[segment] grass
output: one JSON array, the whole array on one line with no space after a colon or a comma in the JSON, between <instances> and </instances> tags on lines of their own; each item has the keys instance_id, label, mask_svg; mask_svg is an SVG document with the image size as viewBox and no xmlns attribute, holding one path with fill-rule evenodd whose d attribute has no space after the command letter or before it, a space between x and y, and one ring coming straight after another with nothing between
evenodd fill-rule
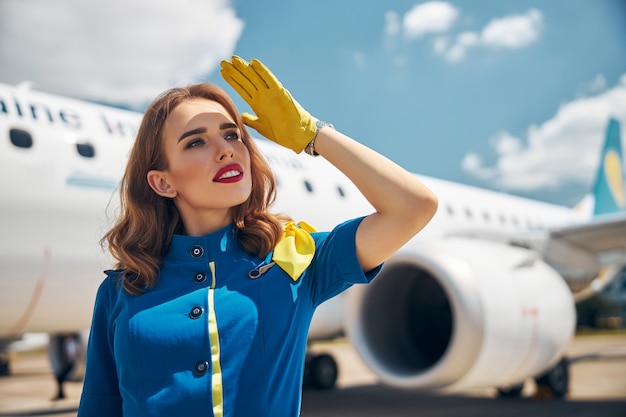
<instances>
[{"instance_id":1,"label":"grass","mask_svg":"<svg viewBox=\"0 0 626 417\"><path fill-rule=\"evenodd\" d=\"M584 336L584 337L589 336L600 336L612 335L621 336L626 335L626 328L606 329L599 329L595 328L582 327L577 329L576 330L575 337Z\"/></svg>"}]
</instances>

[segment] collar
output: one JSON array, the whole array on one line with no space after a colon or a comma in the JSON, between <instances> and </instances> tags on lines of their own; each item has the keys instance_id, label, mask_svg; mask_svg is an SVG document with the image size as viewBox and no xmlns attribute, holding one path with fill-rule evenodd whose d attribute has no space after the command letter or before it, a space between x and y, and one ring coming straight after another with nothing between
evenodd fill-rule
<instances>
[{"instance_id":1,"label":"collar","mask_svg":"<svg viewBox=\"0 0 626 417\"><path fill-rule=\"evenodd\" d=\"M164 261L186 261L201 260L210 261L235 248L239 247L236 235L236 229L232 223L221 229L209 234L201 236L192 236L173 234L172 241L170 247L164 258Z\"/></svg>"}]
</instances>

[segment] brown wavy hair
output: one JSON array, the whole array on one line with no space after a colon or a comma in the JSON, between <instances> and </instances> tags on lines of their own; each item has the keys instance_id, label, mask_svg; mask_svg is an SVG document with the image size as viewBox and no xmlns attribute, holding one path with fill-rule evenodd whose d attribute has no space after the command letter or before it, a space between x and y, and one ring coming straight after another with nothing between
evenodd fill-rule
<instances>
[{"instance_id":1,"label":"brown wavy hair","mask_svg":"<svg viewBox=\"0 0 626 417\"><path fill-rule=\"evenodd\" d=\"M221 104L228 112L242 132L242 140L250 154L252 183L252 190L248 199L240 205L231 208L232 219L237 230L237 238L242 247L249 253L264 257L275 247L282 233L282 224L288 217L268 212L276 197L276 183L273 173L249 134L235 105L228 95L220 87L210 84L196 84L185 87L168 89L153 101L144 114L120 184L120 214L114 226L102 237L101 244L106 246L117 261L116 268L123 270L123 286L129 293L138 295L156 286L163 257L169 248L174 233L185 234L184 223L172 199L157 195L148 184L147 173L151 170L165 170L169 166L164 152L162 132L167 117L178 105L192 98L205 98Z\"/></svg>"}]
</instances>

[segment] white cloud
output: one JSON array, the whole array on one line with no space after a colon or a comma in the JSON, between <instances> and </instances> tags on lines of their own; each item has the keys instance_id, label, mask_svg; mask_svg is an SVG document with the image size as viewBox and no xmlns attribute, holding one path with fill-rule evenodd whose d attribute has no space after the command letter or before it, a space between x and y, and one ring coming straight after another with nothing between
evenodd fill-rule
<instances>
[{"instance_id":1,"label":"white cloud","mask_svg":"<svg viewBox=\"0 0 626 417\"><path fill-rule=\"evenodd\" d=\"M401 26L398 14L394 11L390 11L385 14L385 32L388 36L393 37L397 35L401 30Z\"/></svg>"},{"instance_id":2,"label":"white cloud","mask_svg":"<svg viewBox=\"0 0 626 417\"><path fill-rule=\"evenodd\" d=\"M196 81L216 68L220 60L232 54L243 29L243 22L237 18L229 0L202 1L188 0L171 1L167 0L109 0L105 1L59 0L53 2L46 0L2 0L0 10L0 78L3 82L16 83L26 80L32 80L39 89L84 98L139 103L150 99L163 90L173 85L185 84Z\"/></svg>"},{"instance_id":3,"label":"white cloud","mask_svg":"<svg viewBox=\"0 0 626 417\"><path fill-rule=\"evenodd\" d=\"M449 3L440 1L433 1L424 3L415 6L405 14L402 23L406 39L415 39L431 33L439 33L448 31L458 18L459 13L457 9Z\"/></svg>"},{"instance_id":4,"label":"white cloud","mask_svg":"<svg viewBox=\"0 0 626 417\"><path fill-rule=\"evenodd\" d=\"M481 156L474 152L467 154L462 162L463 170L477 178L486 181L496 188L502 188L514 191L533 191L557 188L566 184L576 183L588 186L595 173L608 119L613 116L622 122L622 137L626 126L626 73L617 85L595 96L576 99L560 106L554 117L540 125L529 126L525 138L517 138L507 132L501 132L489 141L498 159L493 166L486 166Z\"/></svg>"},{"instance_id":5,"label":"white cloud","mask_svg":"<svg viewBox=\"0 0 626 417\"><path fill-rule=\"evenodd\" d=\"M606 81L605 77L601 74L600 74L596 76L596 77L589 85L589 91L592 93L596 93L602 91L606 89Z\"/></svg>"},{"instance_id":6,"label":"white cloud","mask_svg":"<svg viewBox=\"0 0 626 417\"><path fill-rule=\"evenodd\" d=\"M520 139L515 137L511 135L507 132L501 132L495 136L491 140L491 144L498 154L506 155L509 154L514 154L520 151L522 147L522 143Z\"/></svg>"},{"instance_id":7,"label":"white cloud","mask_svg":"<svg viewBox=\"0 0 626 417\"><path fill-rule=\"evenodd\" d=\"M448 62L456 63L464 60L469 49L478 47L498 49L519 49L527 46L538 40L543 26L543 16L540 11L531 8L526 14L518 15L511 15L491 20L480 32L470 31L459 34L453 43L450 43L443 48L440 43L434 45L435 52L444 57Z\"/></svg>"},{"instance_id":8,"label":"white cloud","mask_svg":"<svg viewBox=\"0 0 626 417\"><path fill-rule=\"evenodd\" d=\"M515 14L493 19L481 29L475 30L468 30L457 34L453 33L453 28L460 16L460 11L448 2L433 1L416 5L402 17L402 28L405 38L409 40L416 40L428 35L439 35L433 39L433 51L451 63L457 63L466 59L469 50L473 48L508 49L519 49L529 46L538 40L542 31L544 18L541 12L536 9L531 9L523 14ZM399 24L400 18L396 12L390 11L385 16L385 32L388 40L393 40L400 31Z\"/></svg>"},{"instance_id":9,"label":"white cloud","mask_svg":"<svg viewBox=\"0 0 626 417\"><path fill-rule=\"evenodd\" d=\"M461 166L464 171L469 173L473 176L479 179L487 181L493 179L495 171L484 166L482 157L476 153L472 152L466 154L461 162Z\"/></svg>"},{"instance_id":10,"label":"white cloud","mask_svg":"<svg viewBox=\"0 0 626 417\"><path fill-rule=\"evenodd\" d=\"M465 59L467 50L478 45L480 41L479 36L474 32L464 32L457 36L456 42L451 45L442 45L436 42L434 44L434 50L438 53L444 55L449 62L459 62Z\"/></svg>"},{"instance_id":11,"label":"white cloud","mask_svg":"<svg viewBox=\"0 0 626 417\"><path fill-rule=\"evenodd\" d=\"M487 46L515 49L522 48L536 41L543 26L543 17L540 11L536 9L530 9L525 15L512 15L490 21L483 29L481 35L482 43Z\"/></svg>"}]
</instances>

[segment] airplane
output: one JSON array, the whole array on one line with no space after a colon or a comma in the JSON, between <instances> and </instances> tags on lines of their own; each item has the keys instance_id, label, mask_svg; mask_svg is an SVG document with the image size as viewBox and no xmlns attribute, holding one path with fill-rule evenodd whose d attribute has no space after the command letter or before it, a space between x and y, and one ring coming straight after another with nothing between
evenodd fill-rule
<instances>
[{"instance_id":1,"label":"airplane","mask_svg":"<svg viewBox=\"0 0 626 417\"><path fill-rule=\"evenodd\" d=\"M318 307L309 332L310 342L345 336L382 383L412 389L454 391L478 387L496 387L501 396L519 396L527 379L554 397L565 397L569 384L568 363L563 354L575 332L575 302L597 292L626 267L626 219L619 121L611 118L592 196L574 209L425 176L417 175L439 198L439 211L428 226L387 261L378 278L369 285L354 287ZM10 344L31 333L49 334L48 352L54 372L59 372L62 353L58 342L69 335L80 341L83 355L97 288L113 261L98 242L117 214L118 184L141 117L140 113L35 91L28 82L15 86L0 83L0 189L4 191L0 203L0 350L5 352ZM372 208L350 181L324 159L298 155L267 140L256 139L277 178L278 196L274 209L326 231L342 220L371 213ZM337 378L337 366L333 358L325 354L307 357L304 384L319 388L332 388ZM85 363L83 356L73 375L79 379ZM7 354L1 359L5 373L10 373Z\"/></svg>"}]
</instances>

